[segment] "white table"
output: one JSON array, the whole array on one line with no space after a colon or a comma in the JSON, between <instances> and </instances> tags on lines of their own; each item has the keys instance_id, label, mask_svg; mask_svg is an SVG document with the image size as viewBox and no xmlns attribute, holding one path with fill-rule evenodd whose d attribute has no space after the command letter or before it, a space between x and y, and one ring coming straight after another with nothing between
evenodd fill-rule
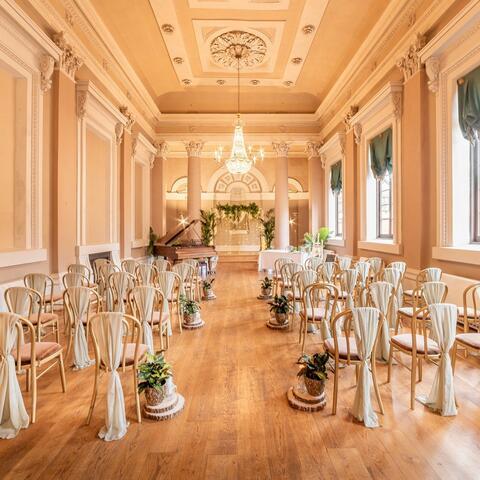
<instances>
[{"instance_id":1,"label":"white table","mask_svg":"<svg viewBox=\"0 0 480 480\"><path fill-rule=\"evenodd\" d=\"M264 250L259 252L258 259L258 271L266 271L270 270L273 271L275 262L278 258L288 258L292 259L295 263L299 263L303 265L306 259L309 258L310 254L306 252L302 252L298 251L294 252L290 252L285 250Z\"/></svg>"}]
</instances>

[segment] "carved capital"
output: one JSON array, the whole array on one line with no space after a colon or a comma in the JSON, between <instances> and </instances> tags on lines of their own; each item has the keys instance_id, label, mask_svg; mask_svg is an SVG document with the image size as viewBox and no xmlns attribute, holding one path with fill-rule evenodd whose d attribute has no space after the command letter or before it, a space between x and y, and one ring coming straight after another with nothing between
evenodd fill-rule
<instances>
[{"instance_id":1,"label":"carved capital","mask_svg":"<svg viewBox=\"0 0 480 480\"><path fill-rule=\"evenodd\" d=\"M185 148L189 157L200 157L203 148L204 142L200 140L198 141L193 141L193 140L189 142L184 142Z\"/></svg>"},{"instance_id":2,"label":"carved capital","mask_svg":"<svg viewBox=\"0 0 480 480\"><path fill-rule=\"evenodd\" d=\"M168 146L167 142L163 141L161 142L154 142L154 147L156 148L156 152L155 156L159 158L165 159L168 152Z\"/></svg>"},{"instance_id":3,"label":"carved capital","mask_svg":"<svg viewBox=\"0 0 480 480\"><path fill-rule=\"evenodd\" d=\"M138 146L138 138L135 136L132 140L131 148L132 148L131 154L132 158L134 158L137 152Z\"/></svg>"},{"instance_id":4,"label":"carved capital","mask_svg":"<svg viewBox=\"0 0 480 480\"><path fill-rule=\"evenodd\" d=\"M440 61L437 57L431 57L426 60L425 66L426 68L426 73L428 77L428 89L434 93L438 93L439 83Z\"/></svg>"},{"instance_id":5,"label":"carved capital","mask_svg":"<svg viewBox=\"0 0 480 480\"><path fill-rule=\"evenodd\" d=\"M419 55L420 50L424 47L426 43L426 38L423 34L417 33L414 42L410 46L404 56L397 60L397 67L401 69L403 73L404 77L405 82L421 69L421 61Z\"/></svg>"},{"instance_id":6,"label":"carved capital","mask_svg":"<svg viewBox=\"0 0 480 480\"><path fill-rule=\"evenodd\" d=\"M323 144L323 142L307 142L305 150L307 154L307 158L309 159L313 157L319 157L320 155L320 149Z\"/></svg>"},{"instance_id":7,"label":"carved capital","mask_svg":"<svg viewBox=\"0 0 480 480\"><path fill-rule=\"evenodd\" d=\"M288 143L284 141L280 141L282 142L273 142L272 145L273 149L277 156L278 157L287 157L288 155L289 149L290 147Z\"/></svg>"},{"instance_id":8,"label":"carved capital","mask_svg":"<svg viewBox=\"0 0 480 480\"><path fill-rule=\"evenodd\" d=\"M359 108L358 105L351 105L349 109L345 115L343 121L345 127L345 131L348 131L351 127L351 120L358 112Z\"/></svg>"},{"instance_id":9,"label":"carved capital","mask_svg":"<svg viewBox=\"0 0 480 480\"><path fill-rule=\"evenodd\" d=\"M88 98L88 94L84 91L79 91L81 92L77 92L77 115L79 118L83 118L86 112Z\"/></svg>"},{"instance_id":10,"label":"carved capital","mask_svg":"<svg viewBox=\"0 0 480 480\"><path fill-rule=\"evenodd\" d=\"M41 77L40 86L43 93L47 92L52 86L52 75L54 70L54 66L55 62L53 57L52 57L47 54L43 54L40 64L40 71Z\"/></svg>"},{"instance_id":11,"label":"carved capital","mask_svg":"<svg viewBox=\"0 0 480 480\"><path fill-rule=\"evenodd\" d=\"M69 76L73 79L78 69L82 66L83 62L82 58L78 56L73 48L66 40L65 35L63 31L53 34L53 41L62 51L60 59L59 67Z\"/></svg>"},{"instance_id":12,"label":"carved capital","mask_svg":"<svg viewBox=\"0 0 480 480\"><path fill-rule=\"evenodd\" d=\"M320 156L321 164L322 168L325 169L327 158L326 154L324 153L323 152Z\"/></svg>"},{"instance_id":13,"label":"carved capital","mask_svg":"<svg viewBox=\"0 0 480 480\"><path fill-rule=\"evenodd\" d=\"M129 131L130 131L132 126L134 125L136 120L134 116L129 110L127 106L120 106L119 109L122 114L127 118L127 122L125 128Z\"/></svg>"},{"instance_id":14,"label":"carved capital","mask_svg":"<svg viewBox=\"0 0 480 480\"><path fill-rule=\"evenodd\" d=\"M115 126L116 139L117 145L120 145L122 141L124 132L124 127L122 123L118 122Z\"/></svg>"},{"instance_id":15,"label":"carved capital","mask_svg":"<svg viewBox=\"0 0 480 480\"><path fill-rule=\"evenodd\" d=\"M402 93L400 92L393 92L391 96L391 100L393 108L393 111L394 115L397 119L401 117L402 111Z\"/></svg>"},{"instance_id":16,"label":"carved capital","mask_svg":"<svg viewBox=\"0 0 480 480\"><path fill-rule=\"evenodd\" d=\"M345 136L346 135L343 134L339 135L339 143L342 156L343 157L345 157L346 147L346 141Z\"/></svg>"},{"instance_id":17,"label":"carved capital","mask_svg":"<svg viewBox=\"0 0 480 480\"><path fill-rule=\"evenodd\" d=\"M358 122L353 125L354 139L356 144L360 144L361 140L362 130L362 125Z\"/></svg>"}]
</instances>

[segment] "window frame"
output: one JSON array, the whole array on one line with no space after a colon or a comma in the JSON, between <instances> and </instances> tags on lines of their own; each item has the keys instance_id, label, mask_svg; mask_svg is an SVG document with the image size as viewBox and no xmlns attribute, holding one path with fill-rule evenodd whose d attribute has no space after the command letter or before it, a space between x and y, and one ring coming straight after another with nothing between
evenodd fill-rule
<instances>
[{"instance_id":1,"label":"window frame","mask_svg":"<svg viewBox=\"0 0 480 480\"><path fill-rule=\"evenodd\" d=\"M389 229L388 234L383 234L382 231L381 224L383 220L381 210L382 210L381 199L382 192L381 189L381 185L384 180L376 179L376 228L376 239L393 239L393 200L392 187L393 179L390 180L389 191L389 215L388 219L389 225Z\"/></svg>"},{"instance_id":2,"label":"window frame","mask_svg":"<svg viewBox=\"0 0 480 480\"><path fill-rule=\"evenodd\" d=\"M477 139L475 143L470 145L470 244L480 244L480 223L479 219L480 211L480 143Z\"/></svg>"}]
</instances>

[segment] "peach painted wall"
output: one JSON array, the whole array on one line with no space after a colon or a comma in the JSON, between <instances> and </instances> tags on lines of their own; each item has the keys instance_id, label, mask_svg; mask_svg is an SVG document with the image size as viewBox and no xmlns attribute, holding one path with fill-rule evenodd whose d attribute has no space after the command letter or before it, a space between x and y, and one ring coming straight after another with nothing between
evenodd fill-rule
<instances>
[{"instance_id":1,"label":"peach painted wall","mask_svg":"<svg viewBox=\"0 0 480 480\"><path fill-rule=\"evenodd\" d=\"M152 228L160 237L166 234L167 228L167 220L166 199L165 195L167 188L165 173L166 168L165 166L166 160L158 157L155 160L154 166L151 172L151 218Z\"/></svg>"},{"instance_id":2,"label":"peach painted wall","mask_svg":"<svg viewBox=\"0 0 480 480\"><path fill-rule=\"evenodd\" d=\"M131 184L132 176L132 162L131 158L132 152L132 136L130 132L124 131L122 142L119 149L120 175L120 248L122 258L127 258L131 256L132 230L131 220L132 214L131 198L132 192Z\"/></svg>"}]
</instances>

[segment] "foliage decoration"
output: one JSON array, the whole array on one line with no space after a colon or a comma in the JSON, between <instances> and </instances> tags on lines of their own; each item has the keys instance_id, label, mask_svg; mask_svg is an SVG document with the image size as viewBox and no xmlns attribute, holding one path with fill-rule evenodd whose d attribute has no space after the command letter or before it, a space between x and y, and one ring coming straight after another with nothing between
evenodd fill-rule
<instances>
[{"instance_id":1,"label":"foliage decoration","mask_svg":"<svg viewBox=\"0 0 480 480\"><path fill-rule=\"evenodd\" d=\"M312 380L317 380L324 381L328 378L327 369L327 364L329 357L327 353L316 353L312 355L305 354L301 356L297 362L297 364L302 365L302 367L297 374L299 377L304 376Z\"/></svg>"},{"instance_id":2,"label":"foliage decoration","mask_svg":"<svg viewBox=\"0 0 480 480\"><path fill-rule=\"evenodd\" d=\"M260 221L262 226L262 235L265 241L266 249L272 249L272 243L274 239L275 235L275 221L274 210L270 209Z\"/></svg>"},{"instance_id":3,"label":"foliage decoration","mask_svg":"<svg viewBox=\"0 0 480 480\"><path fill-rule=\"evenodd\" d=\"M138 385L138 391L140 393L149 388L160 390L165 384L167 379L172 376L172 372L171 365L166 362L163 353L161 352L158 354L147 354L146 360L147 361L138 366L138 378L140 381Z\"/></svg>"},{"instance_id":4,"label":"foliage decoration","mask_svg":"<svg viewBox=\"0 0 480 480\"><path fill-rule=\"evenodd\" d=\"M320 244L323 246L328 239L330 234L330 231L328 227L321 227L316 234L310 233L305 233L304 238L304 244L309 247L311 247L315 244Z\"/></svg>"},{"instance_id":5,"label":"foliage decoration","mask_svg":"<svg viewBox=\"0 0 480 480\"><path fill-rule=\"evenodd\" d=\"M208 210L200 210L201 232L202 244L209 246L213 243L214 239L215 232L216 226L216 219L217 221L215 210L212 209Z\"/></svg>"},{"instance_id":6,"label":"foliage decoration","mask_svg":"<svg viewBox=\"0 0 480 480\"><path fill-rule=\"evenodd\" d=\"M271 306L270 308L270 312L272 312L276 314L285 314L289 313L292 309L292 306L286 297L287 296L281 295L279 296L275 295L274 299L270 302L267 303Z\"/></svg>"},{"instance_id":7,"label":"foliage decoration","mask_svg":"<svg viewBox=\"0 0 480 480\"><path fill-rule=\"evenodd\" d=\"M258 219L260 216L260 208L256 203L252 202L248 204L219 204L215 206L221 216L235 223L239 222L242 214L246 214L253 219Z\"/></svg>"},{"instance_id":8,"label":"foliage decoration","mask_svg":"<svg viewBox=\"0 0 480 480\"><path fill-rule=\"evenodd\" d=\"M154 254L154 249L156 240L157 242L158 236L154 231L152 227L150 227L149 232L149 242L147 246L147 255L149 256L153 256Z\"/></svg>"}]
</instances>

